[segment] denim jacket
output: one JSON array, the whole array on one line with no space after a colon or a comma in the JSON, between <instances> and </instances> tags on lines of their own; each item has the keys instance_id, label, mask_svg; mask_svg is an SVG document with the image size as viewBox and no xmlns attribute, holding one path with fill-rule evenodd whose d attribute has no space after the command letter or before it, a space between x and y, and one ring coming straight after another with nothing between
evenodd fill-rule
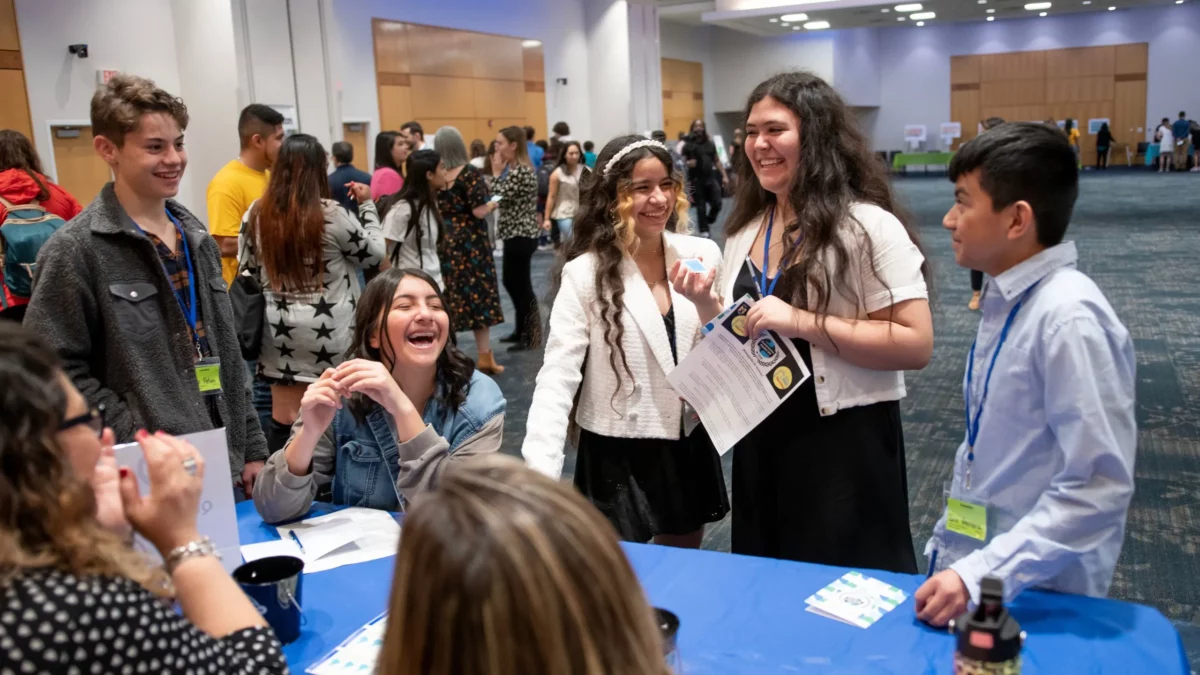
<instances>
[{"instance_id":1,"label":"denim jacket","mask_svg":"<svg viewBox=\"0 0 1200 675\"><path fill-rule=\"evenodd\" d=\"M289 471L283 449L271 456L256 483L254 497L257 508L266 522L282 522L300 517L307 513L319 487L332 482L333 503L395 511L404 510L414 494L434 486L445 462L463 460L478 454L497 451L502 441L506 401L498 386L487 376L477 371L472 376L467 400L456 410L446 410L435 398L428 401L422 416L427 428L404 444L397 441L395 421L382 407L372 404L361 424L346 405L340 410L317 444L309 473L298 477ZM303 420L297 420L292 429L292 439L302 430Z\"/></svg>"}]
</instances>

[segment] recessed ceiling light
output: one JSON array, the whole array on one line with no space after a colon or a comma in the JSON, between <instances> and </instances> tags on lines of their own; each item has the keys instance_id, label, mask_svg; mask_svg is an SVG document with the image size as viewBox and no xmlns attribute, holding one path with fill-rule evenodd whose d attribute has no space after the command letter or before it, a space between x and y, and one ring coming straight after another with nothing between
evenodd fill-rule
<instances>
[{"instance_id":1,"label":"recessed ceiling light","mask_svg":"<svg viewBox=\"0 0 1200 675\"><path fill-rule=\"evenodd\" d=\"M1116 7L1114 6L1110 6L1109 8L1108 6L1108 11L1112 11L1116 10Z\"/></svg>"},{"instance_id":2,"label":"recessed ceiling light","mask_svg":"<svg viewBox=\"0 0 1200 675\"><path fill-rule=\"evenodd\" d=\"M1092 0L1083 0L1082 4L1084 5L1088 5L1092 4Z\"/></svg>"},{"instance_id":3,"label":"recessed ceiling light","mask_svg":"<svg viewBox=\"0 0 1200 675\"><path fill-rule=\"evenodd\" d=\"M799 26L793 26L792 29L793 31L797 31L801 29L800 28Z\"/></svg>"},{"instance_id":4,"label":"recessed ceiling light","mask_svg":"<svg viewBox=\"0 0 1200 675\"><path fill-rule=\"evenodd\" d=\"M533 48L542 46L542 42L538 40L529 40L522 40L522 47L529 48Z\"/></svg>"},{"instance_id":5,"label":"recessed ceiling light","mask_svg":"<svg viewBox=\"0 0 1200 675\"><path fill-rule=\"evenodd\" d=\"M1024 5L1025 10L1034 11L1043 10L1051 8L1052 4L1051 2L1032 2Z\"/></svg>"},{"instance_id":6,"label":"recessed ceiling light","mask_svg":"<svg viewBox=\"0 0 1200 675\"><path fill-rule=\"evenodd\" d=\"M1039 15L1040 17L1044 17L1048 15L1048 13L1046 12L1040 12Z\"/></svg>"},{"instance_id":7,"label":"recessed ceiling light","mask_svg":"<svg viewBox=\"0 0 1200 675\"><path fill-rule=\"evenodd\" d=\"M923 12L921 13L915 13L910 15L910 18L914 20L925 20L932 19L936 18L936 12Z\"/></svg>"},{"instance_id":8,"label":"recessed ceiling light","mask_svg":"<svg viewBox=\"0 0 1200 675\"><path fill-rule=\"evenodd\" d=\"M978 0L978 4L987 4L987 0Z\"/></svg>"},{"instance_id":9,"label":"recessed ceiling light","mask_svg":"<svg viewBox=\"0 0 1200 675\"><path fill-rule=\"evenodd\" d=\"M924 21L919 21L915 24L919 27L921 27L925 25Z\"/></svg>"},{"instance_id":10,"label":"recessed ceiling light","mask_svg":"<svg viewBox=\"0 0 1200 675\"><path fill-rule=\"evenodd\" d=\"M902 22L906 20L906 17L902 16L900 17L898 17L897 20L898 21Z\"/></svg>"},{"instance_id":11,"label":"recessed ceiling light","mask_svg":"<svg viewBox=\"0 0 1200 675\"><path fill-rule=\"evenodd\" d=\"M791 25L787 22L783 22L779 25L786 26L784 27Z\"/></svg>"},{"instance_id":12,"label":"recessed ceiling light","mask_svg":"<svg viewBox=\"0 0 1200 675\"><path fill-rule=\"evenodd\" d=\"M827 21L812 21L804 24L804 28L810 30L821 30L830 28L830 23Z\"/></svg>"},{"instance_id":13,"label":"recessed ceiling light","mask_svg":"<svg viewBox=\"0 0 1200 675\"><path fill-rule=\"evenodd\" d=\"M990 9L986 10L988 14L993 14L995 13L995 9Z\"/></svg>"},{"instance_id":14,"label":"recessed ceiling light","mask_svg":"<svg viewBox=\"0 0 1200 675\"><path fill-rule=\"evenodd\" d=\"M788 22L802 22L808 20L808 15L803 13L796 13L794 14L789 14L781 16L781 21Z\"/></svg>"},{"instance_id":15,"label":"recessed ceiling light","mask_svg":"<svg viewBox=\"0 0 1200 675\"><path fill-rule=\"evenodd\" d=\"M889 13L891 10L888 8L882 8L881 11L883 13Z\"/></svg>"},{"instance_id":16,"label":"recessed ceiling light","mask_svg":"<svg viewBox=\"0 0 1200 675\"><path fill-rule=\"evenodd\" d=\"M995 17L993 16L988 16L987 19L988 22L991 22L995 20Z\"/></svg>"},{"instance_id":17,"label":"recessed ceiling light","mask_svg":"<svg viewBox=\"0 0 1200 675\"><path fill-rule=\"evenodd\" d=\"M895 11L900 12L912 12L921 11L924 7L919 3L912 3L908 4L904 4L898 5L894 7Z\"/></svg>"},{"instance_id":18,"label":"recessed ceiling light","mask_svg":"<svg viewBox=\"0 0 1200 675\"><path fill-rule=\"evenodd\" d=\"M1184 0L1176 0L1176 3L1174 4L1183 4Z\"/></svg>"},{"instance_id":19,"label":"recessed ceiling light","mask_svg":"<svg viewBox=\"0 0 1200 675\"><path fill-rule=\"evenodd\" d=\"M769 22L774 23L778 23L780 19L776 18L771 18L770 17Z\"/></svg>"}]
</instances>

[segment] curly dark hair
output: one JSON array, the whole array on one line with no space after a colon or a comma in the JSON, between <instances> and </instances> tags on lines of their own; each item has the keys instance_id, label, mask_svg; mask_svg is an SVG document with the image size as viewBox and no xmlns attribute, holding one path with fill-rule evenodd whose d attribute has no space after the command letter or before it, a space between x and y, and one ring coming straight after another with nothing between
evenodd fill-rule
<instances>
[{"instance_id":1,"label":"curly dark hair","mask_svg":"<svg viewBox=\"0 0 1200 675\"><path fill-rule=\"evenodd\" d=\"M67 413L66 380L56 353L42 339L16 322L0 320L0 407L4 412L0 417L0 590L25 570L52 568L81 576L103 575L129 578L158 596L170 596L171 590L165 575L95 520L96 501L90 484L75 475L56 435Z\"/></svg>"},{"instance_id":2,"label":"curly dark hair","mask_svg":"<svg viewBox=\"0 0 1200 675\"><path fill-rule=\"evenodd\" d=\"M800 244L789 248L779 267L783 271L779 286L783 296L790 297L790 305L818 313L820 330L829 337L824 323L831 295L836 292L847 298L855 298L856 280L848 278L850 256L860 252L849 250L843 238L844 228L855 228L861 234L863 226L851 216L851 205L861 202L875 205L897 216L918 250L921 244L910 218L895 198L881 162L873 155L848 106L832 86L819 77L807 72L790 72L773 76L754 88L746 104L743 122L748 118L753 106L769 96L787 107L798 118L801 135L799 167L788 197L796 219L784 226L785 241L794 241L803 233ZM739 164L735 207L724 227L728 237L740 231L774 205L776 197L762 187L749 161ZM873 245L868 237L861 236L864 258L871 261L871 274L882 281L874 264ZM920 269L930 285L930 270L927 258ZM811 307L808 299L810 292L815 301Z\"/></svg>"},{"instance_id":3,"label":"curly dark hair","mask_svg":"<svg viewBox=\"0 0 1200 675\"><path fill-rule=\"evenodd\" d=\"M400 283L406 277L415 277L427 283L433 288L448 316L450 331L455 323L452 310L444 298L443 291L432 277L422 270L410 268L391 268L376 276L366 287L357 304L352 341L345 355L346 360L361 358L382 362L390 371L395 363L395 354L392 347L386 318L391 311L393 298ZM449 338L437 361L435 397L447 416L466 402L476 363L456 347L454 332L450 333ZM373 405L360 394L354 394L350 404L355 417L361 422ZM377 337L380 348L370 346L370 337Z\"/></svg>"},{"instance_id":4,"label":"curly dark hair","mask_svg":"<svg viewBox=\"0 0 1200 675\"><path fill-rule=\"evenodd\" d=\"M685 192L683 175L676 171L669 150L656 145L637 148L619 159L610 171L608 164L620 150L633 143L648 140L641 135L625 135L611 140L597 156L596 170L584 173L580 181L580 202L569 239L552 274L552 296L561 285L564 264L587 253L595 255L597 261L594 281L606 343L610 348L609 364L615 374L617 383L612 399L614 403L623 385L621 370L632 377L622 344L624 331L622 325L624 288L620 270L625 255L634 253L637 241L634 229L632 178L634 166L642 160L651 157L658 159L671 177L675 190L675 209L667 224L668 231L687 232L689 203Z\"/></svg>"}]
</instances>

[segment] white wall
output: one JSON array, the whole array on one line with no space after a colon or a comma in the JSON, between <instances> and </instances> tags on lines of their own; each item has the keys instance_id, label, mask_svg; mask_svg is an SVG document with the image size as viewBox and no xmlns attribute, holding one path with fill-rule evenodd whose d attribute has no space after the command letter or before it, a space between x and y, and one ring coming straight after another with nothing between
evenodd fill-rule
<instances>
[{"instance_id":1,"label":"white wall","mask_svg":"<svg viewBox=\"0 0 1200 675\"><path fill-rule=\"evenodd\" d=\"M834 77L832 83L851 106L862 107L872 107L881 105L881 93L879 47L879 30L862 28L838 31L831 34L834 40Z\"/></svg>"},{"instance_id":2,"label":"white wall","mask_svg":"<svg viewBox=\"0 0 1200 675\"><path fill-rule=\"evenodd\" d=\"M291 32L288 20L288 0L235 0L235 5L243 22L244 36L239 42L244 46L247 57L249 80L247 84L249 98L246 103L255 102L271 105L296 105L292 58Z\"/></svg>"},{"instance_id":3,"label":"white wall","mask_svg":"<svg viewBox=\"0 0 1200 675\"><path fill-rule=\"evenodd\" d=\"M718 129L715 102L715 93L716 89L713 42L714 32L720 29L708 26L694 27L670 21L660 21L659 31L661 57L702 63L703 76L703 90L706 129Z\"/></svg>"},{"instance_id":4,"label":"white wall","mask_svg":"<svg viewBox=\"0 0 1200 675\"><path fill-rule=\"evenodd\" d=\"M660 128L663 118L660 35L657 6L626 2L628 11L628 27L630 38L630 55L631 117L629 130L637 132L651 131Z\"/></svg>"},{"instance_id":5,"label":"white wall","mask_svg":"<svg viewBox=\"0 0 1200 675\"><path fill-rule=\"evenodd\" d=\"M208 182L217 171L239 153L239 143L237 131L239 72L235 57L232 9L230 0L170 0L174 20L176 52L181 87L175 92L183 98L188 107L190 120L185 137L188 154L188 165L183 182L190 185L190 194L184 202L201 220L207 222L205 199Z\"/></svg>"},{"instance_id":6,"label":"white wall","mask_svg":"<svg viewBox=\"0 0 1200 675\"><path fill-rule=\"evenodd\" d=\"M709 109L707 101L712 100L712 113L742 111L749 94L760 82L777 73L798 69L808 70L831 82L835 75L834 41L833 34L799 34L770 38L758 37L718 27L713 35L714 54L713 58L715 91L711 98L706 95L706 113Z\"/></svg>"},{"instance_id":7,"label":"white wall","mask_svg":"<svg viewBox=\"0 0 1200 675\"><path fill-rule=\"evenodd\" d=\"M337 116L369 120L372 133L379 131L379 116L375 77L371 18L378 18L505 35L543 41L548 122L568 121L575 137L596 138L589 102L588 48L584 28L584 0L398 0L324 0L331 4L331 25L326 27L330 43ZM555 83L556 78L568 79L566 87ZM627 96L627 80L623 86ZM541 136L548 130L539 130Z\"/></svg>"},{"instance_id":8,"label":"white wall","mask_svg":"<svg viewBox=\"0 0 1200 675\"><path fill-rule=\"evenodd\" d=\"M53 150L49 124L67 122L89 123L91 99L97 88L97 69L116 69L152 79L162 88L173 93L181 92L171 3L159 0L16 0L15 4L36 146L46 170L53 175ZM89 47L89 59L80 59L68 53L67 45L85 42ZM180 199L191 207L197 205L186 180L181 186ZM144 27L135 33L130 26Z\"/></svg>"},{"instance_id":9,"label":"white wall","mask_svg":"<svg viewBox=\"0 0 1200 675\"><path fill-rule=\"evenodd\" d=\"M588 94L590 98L592 115L590 136L601 148L609 139L632 131L630 74L631 70L629 18L625 0L588 0L584 3L585 21L588 51Z\"/></svg>"},{"instance_id":10,"label":"white wall","mask_svg":"<svg viewBox=\"0 0 1200 675\"><path fill-rule=\"evenodd\" d=\"M342 137L340 119L334 129L332 108L333 90L326 86L331 82L327 68L327 45L321 0L288 0L290 29L295 77L296 97L299 127L302 132L314 136L329 151L333 141Z\"/></svg>"},{"instance_id":11,"label":"white wall","mask_svg":"<svg viewBox=\"0 0 1200 675\"><path fill-rule=\"evenodd\" d=\"M875 149L898 149L903 147L902 129L905 124L926 124L931 130L950 118L950 56L959 55L1149 42L1149 64L1146 121L1156 121L1165 116L1174 119L1180 110L1187 110L1194 119L1200 117L1200 87L1196 83L1196 64L1200 63L1200 5L1186 5L981 23L930 24L922 28L891 28L879 30L879 53L882 105L876 122Z\"/></svg>"}]
</instances>

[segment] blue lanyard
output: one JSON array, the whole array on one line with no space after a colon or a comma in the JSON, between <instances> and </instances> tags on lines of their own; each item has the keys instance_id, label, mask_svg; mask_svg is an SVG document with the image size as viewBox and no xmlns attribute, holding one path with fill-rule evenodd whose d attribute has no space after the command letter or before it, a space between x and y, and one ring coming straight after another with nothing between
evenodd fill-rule
<instances>
[{"instance_id":1,"label":"blue lanyard","mask_svg":"<svg viewBox=\"0 0 1200 675\"><path fill-rule=\"evenodd\" d=\"M988 393L991 377L999 354L1008 337L1010 330L1021 307L1036 287L1036 282L1023 295L1010 311L1003 326L996 349L991 359L986 375L982 394L972 422L970 399L972 393L974 357L977 343L977 338L973 343L969 354L967 376L966 392L964 393L966 422L968 438L968 461L973 463L974 457L973 449L979 433L981 416Z\"/></svg>"},{"instance_id":2,"label":"blue lanyard","mask_svg":"<svg viewBox=\"0 0 1200 675\"><path fill-rule=\"evenodd\" d=\"M760 271L761 279L759 286L759 290L763 298L765 298L772 295L778 281L782 275L781 270L777 270L776 275L770 279L769 286L767 282L768 278L767 271L769 268L769 250L775 212L775 208L772 206L769 216L768 224L765 235L763 249L763 264Z\"/></svg>"},{"instance_id":3,"label":"blue lanyard","mask_svg":"<svg viewBox=\"0 0 1200 675\"><path fill-rule=\"evenodd\" d=\"M193 340L197 348L197 353L200 354L199 341L196 335L197 315L196 279L186 236L181 224L168 210L166 214L176 228L178 235L178 239L183 250L188 272L189 304L185 306L178 293L173 293L188 323ZM170 284L170 273L160 259L165 274ZM135 222L135 226L145 235L145 231Z\"/></svg>"}]
</instances>

